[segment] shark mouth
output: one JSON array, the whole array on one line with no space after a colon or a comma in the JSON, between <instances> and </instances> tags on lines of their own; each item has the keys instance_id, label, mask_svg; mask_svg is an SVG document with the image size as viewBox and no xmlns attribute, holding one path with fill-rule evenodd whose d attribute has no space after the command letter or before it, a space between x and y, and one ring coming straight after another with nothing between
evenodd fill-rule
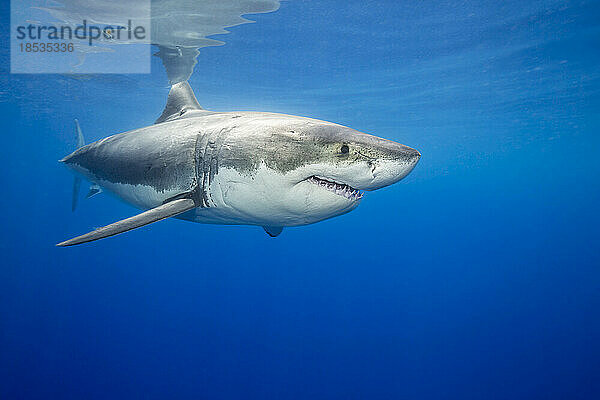
<instances>
[{"instance_id":1,"label":"shark mouth","mask_svg":"<svg viewBox=\"0 0 600 400\"><path fill-rule=\"evenodd\" d=\"M306 180L312 183L316 184L324 188L329 191L353 201L358 200L362 198L364 194L359 189L355 189L348 185L330 181L320 178L316 176L311 176Z\"/></svg>"}]
</instances>

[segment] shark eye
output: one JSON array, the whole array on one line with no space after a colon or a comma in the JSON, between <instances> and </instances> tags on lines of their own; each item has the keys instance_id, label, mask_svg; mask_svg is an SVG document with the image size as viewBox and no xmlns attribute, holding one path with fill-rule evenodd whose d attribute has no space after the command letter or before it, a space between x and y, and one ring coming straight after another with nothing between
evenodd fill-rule
<instances>
[{"instance_id":1,"label":"shark eye","mask_svg":"<svg viewBox=\"0 0 600 400\"><path fill-rule=\"evenodd\" d=\"M343 146L342 144L340 151L342 152L340 153L347 154L349 152L349 148L348 145L344 144Z\"/></svg>"}]
</instances>

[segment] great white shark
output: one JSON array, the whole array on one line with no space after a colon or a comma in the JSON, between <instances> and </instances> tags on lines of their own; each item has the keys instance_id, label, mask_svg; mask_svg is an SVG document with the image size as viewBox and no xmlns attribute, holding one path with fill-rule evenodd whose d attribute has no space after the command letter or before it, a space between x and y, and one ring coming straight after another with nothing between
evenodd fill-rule
<instances>
[{"instance_id":1,"label":"great white shark","mask_svg":"<svg viewBox=\"0 0 600 400\"><path fill-rule=\"evenodd\" d=\"M344 214L356 208L362 200L365 191L372 191L398 182L412 171L421 156L417 150L401 144L357 131L338 124L304 117L264 112L212 112L201 108L188 82L182 82L172 86L165 109L154 125L114 135L86 145L77 123L79 148L61 161L78 174L74 186L74 207L81 176L92 182L91 195L105 189L144 212L58 244L65 247L111 236L167 218L174 217L200 223L253 225L262 226L269 235L276 236L286 227L306 225Z\"/></svg>"}]
</instances>

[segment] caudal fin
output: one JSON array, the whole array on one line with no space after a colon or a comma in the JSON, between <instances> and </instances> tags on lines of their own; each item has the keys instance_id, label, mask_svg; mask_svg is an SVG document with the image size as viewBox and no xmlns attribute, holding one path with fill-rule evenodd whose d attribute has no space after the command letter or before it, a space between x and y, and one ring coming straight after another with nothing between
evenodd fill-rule
<instances>
[{"instance_id":1,"label":"caudal fin","mask_svg":"<svg viewBox=\"0 0 600 400\"><path fill-rule=\"evenodd\" d=\"M81 183L81 177L75 176L73 181L72 200L72 211L75 211L78 203L79 194ZM77 147L79 148L85 145L85 140L80 127L79 123L77 119L75 119L75 133L77 141Z\"/></svg>"},{"instance_id":2,"label":"caudal fin","mask_svg":"<svg viewBox=\"0 0 600 400\"><path fill-rule=\"evenodd\" d=\"M78 148L79 148L85 145L85 139L84 137L78 121L77 119L74 120L75 124L75 132L77 140L77 144Z\"/></svg>"},{"instance_id":3,"label":"caudal fin","mask_svg":"<svg viewBox=\"0 0 600 400\"><path fill-rule=\"evenodd\" d=\"M74 179L73 183L72 196L72 209L73 213L76 210L78 202L79 192L81 184L81 179L79 176L75 176Z\"/></svg>"}]
</instances>

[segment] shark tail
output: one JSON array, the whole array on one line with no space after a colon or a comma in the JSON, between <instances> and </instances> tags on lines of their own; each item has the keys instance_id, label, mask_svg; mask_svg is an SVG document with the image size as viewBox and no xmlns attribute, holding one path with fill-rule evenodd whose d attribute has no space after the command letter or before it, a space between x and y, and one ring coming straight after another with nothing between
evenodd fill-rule
<instances>
[{"instance_id":1,"label":"shark tail","mask_svg":"<svg viewBox=\"0 0 600 400\"><path fill-rule=\"evenodd\" d=\"M73 181L72 198L72 211L74 211L77 207L79 197L79 193L81 185L81 177L75 176ZM85 139L77 119L75 119L75 133L77 141L77 149L85 145Z\"/></svg>"}]
</instances>

